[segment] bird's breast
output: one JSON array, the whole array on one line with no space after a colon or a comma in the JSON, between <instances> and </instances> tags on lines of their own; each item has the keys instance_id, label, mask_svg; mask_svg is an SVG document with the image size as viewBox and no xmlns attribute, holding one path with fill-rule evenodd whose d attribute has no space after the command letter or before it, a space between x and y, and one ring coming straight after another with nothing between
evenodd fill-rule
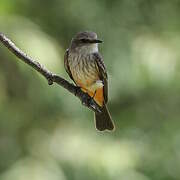
<instances>
[{"instance_id":1,"label":"bird's breast","mask_svg":"<svg viewBox=\"0 0 180 180\"><path fill-rule=\"evenodd\" d=\"M70 70L72 74L74 81L75 79L76 84L80 86L81 87L85 87L87 88L94 84L99 78L98 73L98 71L96 67L95 60L94 60L92 55L88 54L90 55L72 54L70 54L68 59Z\"/></svg>"}]
</instances>

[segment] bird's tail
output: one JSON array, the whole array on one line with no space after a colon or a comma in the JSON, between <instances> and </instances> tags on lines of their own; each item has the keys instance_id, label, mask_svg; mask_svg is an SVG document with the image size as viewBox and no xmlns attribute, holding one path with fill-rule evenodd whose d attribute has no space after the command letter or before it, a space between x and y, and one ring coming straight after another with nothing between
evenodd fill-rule
<instances>
[{"instance_id":1,"label":"bird's tail","mask_svg":"<svg viewBox=\"0 0 180 180\"><path fill-rule=\"evenodd\" d=\"M109 112L106 105L104 103L103 109L102 107L102 112L100 113L95 113L95 121L96 129L100 131L106 131L104 130L112 131L116 128L115 127Z\"/></svg>"}]
</instances>

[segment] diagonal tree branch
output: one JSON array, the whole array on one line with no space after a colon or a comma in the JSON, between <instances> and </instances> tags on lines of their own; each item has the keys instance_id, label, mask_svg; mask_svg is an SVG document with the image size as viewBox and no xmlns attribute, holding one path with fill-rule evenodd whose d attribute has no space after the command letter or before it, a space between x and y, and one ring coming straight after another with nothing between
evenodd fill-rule
<instances>
[{"instance_id":1,"label":"diagonal tree branch","mask_svg":"<svg viewBox=\"0 0 180 180\"><path fill-rule=\"evenodd\" d=\"M63 87L71 93L76 96L80 99L83 105L84 105L95 112L101 112L100 108L96 102L86 93L83 92L80 88L76 86L59 76L49 71L46 67L42 65L37 61L33 59L21 50L8 38L2 33L0 33L0 42L5 46L15 55L24 62L33 68L37 71L43 76L47 79L49 85L52 85L54 82Z\"/></svg>"}]
</instances>

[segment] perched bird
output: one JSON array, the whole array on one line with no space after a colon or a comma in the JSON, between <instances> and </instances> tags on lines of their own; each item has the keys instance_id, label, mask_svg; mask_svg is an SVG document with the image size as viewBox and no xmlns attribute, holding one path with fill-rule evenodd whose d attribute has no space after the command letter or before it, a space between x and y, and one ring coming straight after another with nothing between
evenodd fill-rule
<instances>
[{"instance_id":1,"label":"perched bird","mask_svg":"<svg viewBox=\"0 0 180 180\"><path fill-rule=\"evenodd\" d=\"M97 130L102 131L107 130L111 131L115 129L114 124L112 120L106 104L108 100L108 78L107 73L102 56L98 53L98 43L102 43L102 41L97 39L97 34L93 32L85 31L84 32L80 32L75 35L71 42L69 47L66 51L64 58L64 63L66 71L77 86L81 88L82 91L86 92L89 96L93 98L97 104L101 107L101 113L95 113L95 125Z\"/></svg>"}]
</instances>

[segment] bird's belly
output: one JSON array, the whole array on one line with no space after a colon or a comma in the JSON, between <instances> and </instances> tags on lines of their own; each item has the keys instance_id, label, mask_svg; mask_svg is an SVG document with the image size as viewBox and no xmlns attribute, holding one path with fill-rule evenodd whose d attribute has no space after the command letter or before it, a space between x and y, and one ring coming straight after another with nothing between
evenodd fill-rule
<instances>
[{"instance_id":1,"label":"bird's belly","mask_svg":"<svg viewBox=\"0 0 180 180\"><path fill-rule=\"evenodd\" d=\"M87 69L83 68L75 68L75 69L71 71L74 79L77 84L78 85L82 87L86 87L87 88L96 82L99 78L98 77L98 73L97 75L95 71L94 73L94 70L90 68Z\"/></svg>"},{"instance_id":2,"label":"bird's belly","mask_svg":"<svg viewBox=\"0 0 180 180\"><path fill-rule=\"evenodd\" d=\"M88 57L80 58L76 56L77 57L70 56L69 61L69 65L72 76L77 85L77 86L81 87L82 91L83 91L89 94L89 96L93 97L94 99L98 105L103 106L104 99L103 94L103 83L100 79L99 77L99 73L95 63Z\"/></svg>"},{"instance_id":3,"label":"bird's belly","mask_svg":"<svg viewBox=\"0 0 180 180\"><path fill-rule=\"evenodd\" d=\"M93 89L90 87L93 86L99 78L97 70L94 63L93 65L92 62L85 62L85 60L78 60L80 61L75 61L71 63L70 68L73 78L77 85L85 89L89 90Z\"/></svg>"}]
</instances>

